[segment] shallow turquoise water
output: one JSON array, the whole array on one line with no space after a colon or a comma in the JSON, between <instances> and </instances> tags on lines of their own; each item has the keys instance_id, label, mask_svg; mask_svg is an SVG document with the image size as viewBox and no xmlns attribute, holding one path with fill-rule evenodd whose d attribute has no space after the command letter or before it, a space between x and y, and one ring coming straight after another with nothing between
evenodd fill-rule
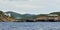
<instances>
[{"instance_id":1,"label":"shallow turquoise water","mask_svg":"<svg viewBox=\"0 0 60 30\"><path fill-rule=\"evenodd\" d=\"M0 30L60 30L60 22L0 22Z\"/></svg>"}]
</instances>

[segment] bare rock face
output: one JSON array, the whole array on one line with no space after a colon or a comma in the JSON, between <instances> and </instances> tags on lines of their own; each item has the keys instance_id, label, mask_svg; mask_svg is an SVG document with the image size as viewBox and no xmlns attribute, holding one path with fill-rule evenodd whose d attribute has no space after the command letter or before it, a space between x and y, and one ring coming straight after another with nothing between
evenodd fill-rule
<instances>
[{"instance_id":1,"label":"bare rock face","mask_svg":"<svg viewBox=\"0 0 60 30\"><path fill-rule=\"evenodd\" d=\"M4 15L5 16L0 16L0 22L12 22L17 21L15 19Z\"/></svg>"},{"instance_id":2,"label":"bare rock face","mask_svg":"<svg viewBox=\"0 0 60 30\"><path fill-rule=\"evenodd\" d=\"M5 15L6 14L2 11L0 11L0 22L12 22L17 21L13 18Z\"/></svg>"}]
</instances>

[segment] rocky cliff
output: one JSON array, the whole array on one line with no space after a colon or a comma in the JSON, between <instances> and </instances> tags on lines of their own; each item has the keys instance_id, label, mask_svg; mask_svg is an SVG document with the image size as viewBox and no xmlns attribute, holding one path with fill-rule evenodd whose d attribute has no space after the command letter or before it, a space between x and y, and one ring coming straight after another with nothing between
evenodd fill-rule
<instances>
[{"instance_id":1,"label":"rocky cliff","mask_svg":"<svg viewBox=\"0 0 60 30\"><path fill-rule=\"evenodd\" d=\"M0 22L11 22L16 21L14 18L4 15L4 12L0 11Z\"/></svg>"}]
</instances>

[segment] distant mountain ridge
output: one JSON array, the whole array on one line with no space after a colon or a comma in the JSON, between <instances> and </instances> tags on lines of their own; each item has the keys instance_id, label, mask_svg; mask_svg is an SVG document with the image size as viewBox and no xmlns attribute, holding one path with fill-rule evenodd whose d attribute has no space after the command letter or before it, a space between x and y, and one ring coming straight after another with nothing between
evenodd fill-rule
<instances>
[{"instance_id":1,"label":"distant mountain ridge","mask_svg":"<svg viewBox=\"0 0 60 30\"><path fill-rule=\"evenodd\" d=\"M11 17L18 19L32 19L36 16L32 14L20 14L15 12L9 11L5 12L6 13L10 13L11 15Z\"/></svg>"}]
</instances>

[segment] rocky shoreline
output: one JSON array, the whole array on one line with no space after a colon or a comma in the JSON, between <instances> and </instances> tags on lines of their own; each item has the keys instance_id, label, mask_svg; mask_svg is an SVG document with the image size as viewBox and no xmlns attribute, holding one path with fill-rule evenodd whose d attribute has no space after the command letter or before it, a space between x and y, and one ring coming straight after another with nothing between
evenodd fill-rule
<instances>
[{"instance_id":1,"label":"rocky shoreline","mask_svg":"<svg viewBox=\"0 0 60 30\"><path fill-rule=\"evenodd\" d=\"M60 22L60 20L16 20L18 21L13 21L16 22Z\"/></svg>"}]
</instances>

